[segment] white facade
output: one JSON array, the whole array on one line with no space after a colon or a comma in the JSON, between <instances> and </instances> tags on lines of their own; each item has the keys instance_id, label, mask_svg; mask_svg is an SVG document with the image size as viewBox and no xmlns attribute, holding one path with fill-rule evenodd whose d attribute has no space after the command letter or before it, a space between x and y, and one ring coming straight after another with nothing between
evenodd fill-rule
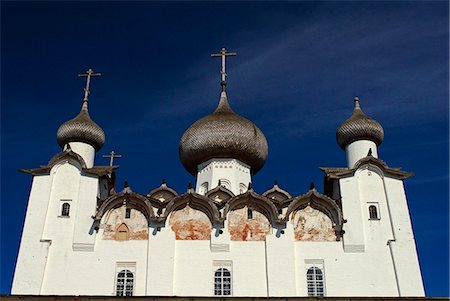
<instances>
[{"instance_id":1,"label":"white facade","mask_svg":"<svg viewBox=\"0 0 450 301\"><path fill-rule=\"evenodd\" d=\"M124 203L124 195L111 195L106 201L115 202L102 217L99 231L95 231L92 216L97 216L96 206L99 193L99 177L85 174L77 160L62 160L51 168L49 174L34 176L12 290L12 294L87 295L115 295L117 288L117 274L122 266L129 266L134 275L133 295L196 296L214 296L214 273L221 266L231 271L231 296L307 296L307 269L312 266L319 266L324 275L325 296L423 296L424 292L402 179L393 178L375 164L362 164L350 175L337 180L342 204L342 215L347 221L343 226L345 234L337 241L333 231L318 235L314 232L323 232L323 220L329 218L318 209L304 207L285 216L289 208L283 208L280 215L267 218L262 209L254 205L250 192L240 195L244 200L226 213L224 207L218 211L226 216L222 226L213 221L201 210L191 208L175 219L175 212L182 212L190 203L172 207L173 212L160 214L165 219L162 224L157 221L157 208L151 205L155 218L147 219L135 202ZM120 240L112 228L113 237L104 234L109 219L113 214L131 227L137 224L139 237ZM239 222L251 219L259 225L259 230L253 226L244 238L234 237L230 225L237 217ZM302 231L314 234L300 237L296 228L301 220L295 216L310 210L311 225L304 224ZM70 213L68 217L61 216L62 203L70 203ZM369 208L372 204L377 207L378 218L370 219ZM131 209L132 221L122 218L127 206ZM204 202L200 195L190 192L185 195L198 199L197 203ZM201 224L197 230L190 230L193 220ZM285 224L274 222L278 218L286 218ZM182 204L183 196L171 196ZM253 216L249 217L247 208L252 208ZM288 203L303 202L297 198ZM311 231L311 226L317 226L318 231ZM184 222L179 230L175 224ZM230 196L228 202L239 197Z\"/></svg>"}]
</instances>

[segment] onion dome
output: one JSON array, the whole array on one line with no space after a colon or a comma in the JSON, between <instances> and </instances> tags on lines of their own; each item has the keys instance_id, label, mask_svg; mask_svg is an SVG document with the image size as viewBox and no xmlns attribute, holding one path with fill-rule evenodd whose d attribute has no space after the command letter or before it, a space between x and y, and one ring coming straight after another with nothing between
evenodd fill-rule
<instances>
[{"instance_id":1,"label":"onion dome","mask_svg":"<svg viewBox=\"0 0 450 301\"><path fill-rule=\"evenodd\" d=\"M82 108L79 114L74 118L65 122L58 128L57 135L57 140L59 145L63 148L67 143L72 142L83 142L92 145L97 151L101 149L105 141L105 135L103 129L90 118L88 111L87 101L84 101Z\"/></svg>"},{"instance_id":2,"label":"onion dome","mask_svg":"<svg viewBox=\"0 0 450 301\"><path fill-rule=\"evenodd\" d=\"M179 153L180 159L185 168L194 176L197 172L197 166L202 163L213 158L231 158L239 160L244 163L249 165L253 174L255 174L263 167L268 155L268 144L264 135L257 126L247 119L233 112L228 102L226 93L223 89L219 103L215 111L211 114L197 121L185 131L179 143Z\"/></svg>"},{"instance_id":3,"label":"onion dome","mask_svg":"<svg viewBox=\"0 0 450 301\"><path fill-rule=\"evenodd\" d=\"M369 140L374 142L378 146L381 144L384 138L384 131L381 125L376 121L370 118L363 113L360 107L359 98L355 96L354 101L355 105L354 110L351 116L344 122L338 127L336 134L336 138L339 145L344 150L346 146L356 141L361 140Z\"/></svg>"}]
</instances>

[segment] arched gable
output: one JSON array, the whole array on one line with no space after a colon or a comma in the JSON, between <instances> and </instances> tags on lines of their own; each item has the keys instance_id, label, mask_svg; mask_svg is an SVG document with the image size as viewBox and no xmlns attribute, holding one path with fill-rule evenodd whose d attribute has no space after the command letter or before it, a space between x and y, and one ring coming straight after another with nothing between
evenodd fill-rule
<instances>
[{"instance_id":1,"label":"arched gable","mask_svg":"<svg viewBox=\"0 0 450 301\"><path fill-rule=\"evenodd\" d=\"M224 207L224 217L226 217L229 212L236 208L241 208L245 205L259 211L266 216L268 220L272 223L282 223L283 221L279 219L278 215L278 211L276 207L271 200L254 192L253 190L248 190L246 193L236 196L227 201Z\"/></svg>"},{"instance_id":2,"label":"arched gable","mask_svg":"<svg viewBox=\"0 0 450 301\"><path fill-rule=\"evenodd\" d=\"M292 201L288 207L284 220L287 221L291 218L291 213L294 218L299 210L310 210L308 207L323 213L331 220L332 226L336 235L336 240L340 240L343 234L342 227L344 222L341 210L333 199L319 193L314 189L310 189L306 194L298 196L293 198Z\"/></svg>"},{"instance_id":3,"label":"arched gable","mask_svg":"<svg viewBox=\"0 0 450 301\"><path fill-rule=\"evenodd\" d=\"M223 207L223 206L227 201L233 197L234 197L234 195L231 191L224 187L220 185L218 185L218 186L211 190L207 192L205 196L215 202L219 207Z\"/></svg>"},{"instance_id":4,"label":"arched gable","mask_svg":"<svg viewBox=\"0 0 450 301\"><path fill-rule=\"evenodd\" d=\"M183 194L176 197L170 201L167 205L164 213L156 219L160 222L166 222L167 218L171 212L176 210L182 208L186 207L187 205L191 208L196 209L201 211L207 215L210 221L213 226L221 222L220 212L218 210L213 201L206 197L191 191Z\"/></svg>"},{"instance_id":5,"label":"arched gable","mask_svg":"<svg viewBox=\"0 0 450 301\"><path fill-rule=\"evenodd\" d=\"M120 207L125 204L126 206L131 208L135 208L143 213L148 223L155 217L152 207L149 200L143 196L130 190L128 187L121 192L113 195L106 199L100 206L97 211L95 218L95 220L99 222L108 211L115 208Z\"/></svg>"},{"instance_id":6,"label":"arched gable","mask_svg":"<svg viewBox=\"0 0 450 301\"><path fill-rule=\"evenodd\" d=\"M157 200L161 203L167 203L174 199L178 194L175 190L167 186L166 182L164 180L160 187L158 187L150 191L147 195L150 198Z\"/></svg>"},{"instance_id":7,"label":"arched gable","mask_svg":"<svg viewBox=\"0 0 450 301\"><path fill-rule=\"evenodd\" d=\"M205 214L202 210L191 208L190 204L186 203L185 205L176 209L171 211L168 221L171 228L175 235L176 240L210 240L211 236L212 228L212 224L207 214Z\"/></svg>"},{"instance_id":8,"label":"arched gable","mask_svg":"<svg viewBox=\"0 0 450 301\"><path fill-rule=\"evenodd\" d=\"M276 203L279 208L290 199L292 198L291 194L278 186L277 182L275 182L273 187L269 189L262 194L262 196L264 196L271 200L272 202Z\"/></svg>"}]
</instances>

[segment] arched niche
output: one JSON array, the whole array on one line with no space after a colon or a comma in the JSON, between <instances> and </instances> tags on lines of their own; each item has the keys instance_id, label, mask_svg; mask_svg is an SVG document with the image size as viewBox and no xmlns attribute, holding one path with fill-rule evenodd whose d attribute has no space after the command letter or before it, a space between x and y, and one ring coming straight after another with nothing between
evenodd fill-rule
<instances>
[{"instance_id":1,"label":"arched niche","mask_svg":"<svg viewBox=\"0 0 450 301\"><path fill-rule=\"evenodd\" d=\"M211 237L212 225L210 218L201 210L191 207L189 203L185 203L183 207L179 207L174 210L170 213L169 220L169 225L174 233L176 240L210 240Z\"/></svg>"},{"instance_id":2,"label":"arched niche","mask_svg":"<svg viewBox=\"0 0 450 301\"><path fill-rule=\"evenodd\" d=\"M314 208L308 205L302 209L298 209L291 213L291 217L290 219L293 226L295 240L302 241L336 241L337 238L334 230L333 223L329 217L321 211Z\"/></svg>"},{"instance_id":3,"label":"arched niche","mask_svg":"<svg viewBox=\"0 0 450 301\"><path fill-rule=\"evenodd\" d=\"M103 217L102 221L103 235L103 240L116 240L120 241L127 240L148 240L148 222L146 216L137 208L122 205L109 209L108 211Z\"/></svg>"}]
</instances>

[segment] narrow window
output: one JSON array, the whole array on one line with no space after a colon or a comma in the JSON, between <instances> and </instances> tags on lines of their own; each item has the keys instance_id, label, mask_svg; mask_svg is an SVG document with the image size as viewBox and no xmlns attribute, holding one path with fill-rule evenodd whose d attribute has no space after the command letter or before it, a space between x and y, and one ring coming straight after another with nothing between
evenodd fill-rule
<instances>
[{"instance_id":1,"label":"narrow window","mask_svg":"<svg viewBox=\"0 0 450 301\"><path fill-rule=\"evenodd\" d=\"M117 274L116 289L116 296L133 296L134 278L134 276L132 272L128 270L122 270Z\"/></svg>"},{"instance_id":2,"label":"narrow window","mask_svg":"<svg viewBox=\"0 0 450 301\"><path fill-rule=\"evenodd\" d=\"M247 218L249 219L253 219L253 213L252 209L248 209L247 212Z\"/></svg>"},{"instance_id":3,"label":"narrow window","mask_svg":"<svg viewBox=\"0 0 450 301\"><path fill-rule=\"evenodd\" d=\"M375 205L370 205L369 208L369 218L372 219L378 219L378 215L377 208Z\"/></svg>"},{"instance_id":4,"label":"narrow window","mask_svg":"<svg viewBox=\"0 0 450 301\"><path fill-rule=\"evenodd\" d=\"M130 218L131 214L131 209L130 208L126 208L125 213L125 218L128 219Z\"/></svg>"},{"instance_id":5,"label":"narrow window","mask_svg":"<svg viewBox=\"0 0 450 301\"><path fill-rule=\"evenodd\" d=\"M239 187L240 193L241 194L245 193L247 190L247 186L245 184L241 183L240 183Z\"/></svg>"},{"instance_id":6,"label":"narrow window","mask_svg":"<svg viewBox=\"0 0 450 301\"><path fill-rule=\"evenodd\" d=\"M70 204L68 203L63 203L62 206L61 212L61 216L64 216L69 217L70 211Z\"/></svg>"},{"instance_id":7,"label":"narrow window","mask_svg":"<svg viewBox=\"0 0 450 301\"><path fill-rule=\"evenodd\" d=\"M214 277L214 295L218 296L227 295L231 295L231 274L229 270L225 268L220 268L215 272Z\"/></svg>"},{"instance_id":8,"label":"narrow window","mask_svg":"<svg viewBox=\"0 0 450 301\"><path fill-rule=\"evenodd\" d=\"M308 296L324 296L325 291L324 290L324 282L322 270L317 267L312 267L308 269L307 274L307 282Z\"/></svg>"}]
</instances>

